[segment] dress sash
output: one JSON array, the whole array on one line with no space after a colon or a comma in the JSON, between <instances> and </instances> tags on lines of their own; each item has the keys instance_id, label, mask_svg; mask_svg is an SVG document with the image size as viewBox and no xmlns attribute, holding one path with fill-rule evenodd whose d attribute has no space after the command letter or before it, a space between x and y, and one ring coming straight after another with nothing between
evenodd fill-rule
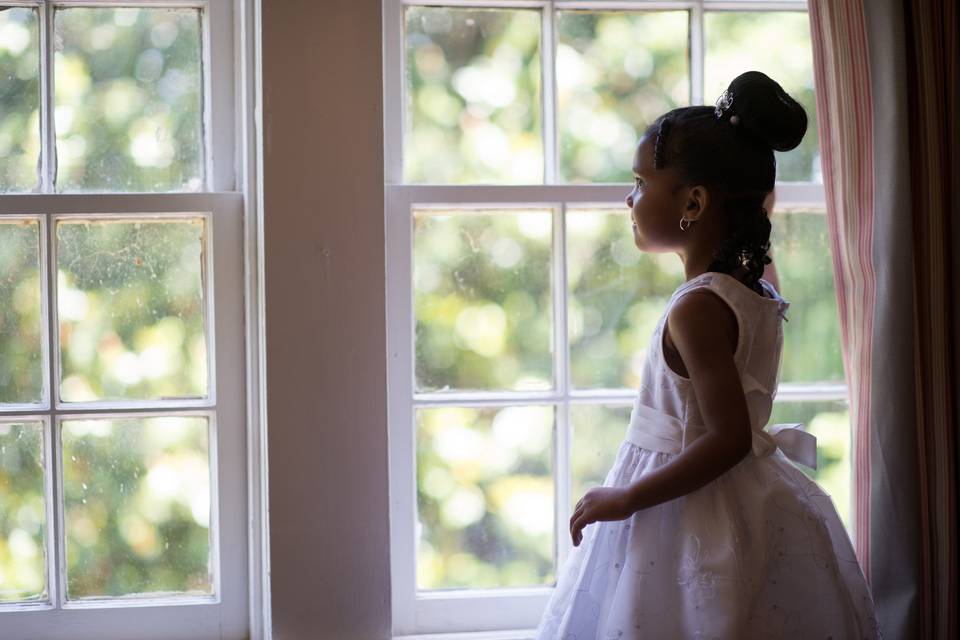
<instances>
[{"instance_id":1,"label":"dress sash","mask_svg":"<svg viewBox=\"0 0 960 640\"><path fill-rule=\"evenodd\" d=\"M638 397L634 405L625 439L643 449L671 454L679 453L707 431L705 425L688 423L657 409L641 403ZM804 423L776 423L764 429L762 425L752 425L752 454L759 457L771 456L778 447L789 459L813 469L817 469L817 438L812 434L803 430ZM767 392L751 375L745 374L744 389L748 396L755 391ZM755 415L751 409L751 418Z\"/></svg>"}]
</instances>

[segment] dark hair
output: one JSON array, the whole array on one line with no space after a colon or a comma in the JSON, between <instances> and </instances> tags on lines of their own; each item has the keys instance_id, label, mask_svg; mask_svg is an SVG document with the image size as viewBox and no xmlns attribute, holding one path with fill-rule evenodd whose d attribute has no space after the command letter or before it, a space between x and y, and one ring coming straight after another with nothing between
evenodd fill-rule
<instances>
[{"instance_id":1,"label":"dark hair","mask_svg":"<svg viewBox=\"0 0 960 640\"><path fill-rule=\"evenodd\" d=\"M785 92L777 82L759 71L748 71L735 78L728 87L726 97L733 99L717 118L714 106L693 106L674 109L660 116L646 129L645 136L654 138L654 168L675 167L681 186L699 184L706 186L725 214L728 224L728 236L714 254L708 270L730 273L742 266L747 270L746 285L762 294L757 283L770 259L768 255L771 226L762 202L775 187L776 165L773 151L787 151L799 145L807 129L807 116L802 106Z\"/></svg>"}]
</instances>

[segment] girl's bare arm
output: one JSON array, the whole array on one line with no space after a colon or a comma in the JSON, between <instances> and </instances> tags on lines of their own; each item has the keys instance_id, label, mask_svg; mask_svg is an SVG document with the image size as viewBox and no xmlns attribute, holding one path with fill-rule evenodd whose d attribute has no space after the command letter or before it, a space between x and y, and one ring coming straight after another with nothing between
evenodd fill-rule
<instances>
[{"instance_id":1,"label":"girl's bare arm","mask_svg":"<svg viewBox=\"0 0 960 640\"><path fill-rule=\"evenodd\" d=\"M690 493L716 479L739 462L751 451L752 437L746 400L730 344L732 335L737 335L736 317L721 299L709 291L694 291L680 298L671 309L667 321L669 331L690 377L707 431L666 464L640 478L628 487L631 507L638 511Z\"/></svg>"}]
</instances>

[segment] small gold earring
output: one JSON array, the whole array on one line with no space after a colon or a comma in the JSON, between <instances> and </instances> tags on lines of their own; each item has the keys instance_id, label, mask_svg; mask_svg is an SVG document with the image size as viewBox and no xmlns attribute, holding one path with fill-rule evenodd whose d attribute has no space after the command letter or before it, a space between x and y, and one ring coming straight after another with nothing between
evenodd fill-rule
<instances>
[{"instance_id":1,"label":"small gold earring","mask_svg":"<svg viewBox=\"0 0 960 640\"><path fill-rule=\"evenodd\" d=\"M686 231L692 223L694 221L684 218L682 218L680 222L680 226L681 230ZM684 222L688 223L686 224L688 225L684 226Z\"/></svg>"}]
</instances>

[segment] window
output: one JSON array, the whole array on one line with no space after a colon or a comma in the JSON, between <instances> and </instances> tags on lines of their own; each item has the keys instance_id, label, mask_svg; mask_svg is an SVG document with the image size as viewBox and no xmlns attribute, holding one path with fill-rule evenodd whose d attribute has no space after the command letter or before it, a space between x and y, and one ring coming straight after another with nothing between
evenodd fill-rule
<instances>
[{"instance_id":1,"label":"window","mask_svg":"<svg viewBox=\"0 0 960 640\"><path fill-rule=\"evenodd\" d=\"M402 634L534 628L571 546L567 524L577 497L603 481L624 436L648 340L670 294L683 281L682 266L674 255L639 253L633 245L624 198L630 189L632 153L642 131L659 113L688 104L711 104L734 76L753 68L769 73L805 106L811 124L801 146L779 154L772 250L784 295L790 302L781 381L771 422L803 422L820 440L820 469L810 474L829 490L847 522L849 491L849 422L831 265L823 259L827 233L818 144L809 25L804 2L452 1L386 0L384 16L385 42L386 227L391 465L391 519L394 633Z\"/></svg>"},{"instance_id":2,"label":"window","mask_svg":"<svg viewBox=\"0 0 960 640\"><path fill-rule=\"evenodd\" d=\"M197 637L245 637L249 636L246 470L243 202L235 174L233 12L231 1L34 1L0 2L0 596L0 626L9 637L148 639L160 628L175 635Z\"/></svg>"}]
</instances>

